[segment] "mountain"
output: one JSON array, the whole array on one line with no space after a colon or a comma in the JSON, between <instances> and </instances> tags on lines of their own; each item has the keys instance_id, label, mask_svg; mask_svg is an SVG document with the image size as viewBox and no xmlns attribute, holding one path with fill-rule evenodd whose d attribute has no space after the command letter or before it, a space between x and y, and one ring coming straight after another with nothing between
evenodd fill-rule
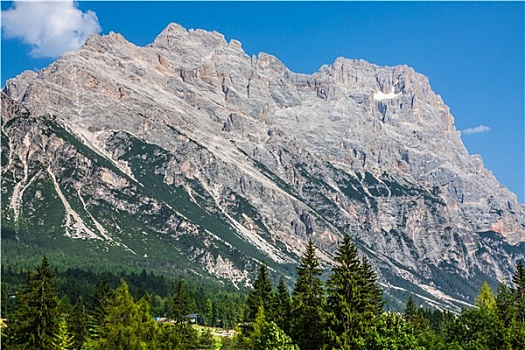
<instances>
[{"instance_id":1,"label":"mountain","mask_svg":"<svg viewBox=\"0 0 525 350\"><path fill-rule=\"evenodd\" d=\"M483 281L509 280L517 260L525 258L525 206L484 167L480 155L468 155L447 106L431 88L427 78L406 66L382 67L363 61L340 58L311 75L291 73L276 57L263 53L249 58L237 40L226 41L221 33L186 29L171 23L148 47L137 47L118 34L92 35L79 51L67 53L39 73L28 71L8 81L2 91L2 263L16 264L44 252L73 265L147 268L169 274L207 275L239 286L248 284L260 261L265 260L274 273L292 277L307 240L313 240L326 269L343 235L349 234L362 253L370 258L392 305L412 293L427 304L453 309L472 303Z\"/></svg>"}]
</instances>

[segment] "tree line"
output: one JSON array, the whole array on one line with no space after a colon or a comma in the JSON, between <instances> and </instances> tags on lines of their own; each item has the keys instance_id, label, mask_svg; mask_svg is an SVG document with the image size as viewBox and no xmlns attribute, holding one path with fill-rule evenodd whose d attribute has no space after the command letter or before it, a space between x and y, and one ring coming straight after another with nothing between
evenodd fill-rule
<instances>
[{"instance_id":1,"label":"tree line","mask_svg":"<svg viewBox=\"0 0 525 350\"><path fill-rule=\"evenodd\" d=\"M313 243L309 242L297 268L297 278L291 294L281 276L276 288L272 284L268 267L262 262L253 285L246 297L230 298L235 303L223 303L221 307L230 310L223 310L213 318L212 303L205 293L193 293L186 282L180 278L173 283L162 307L157 306L154 314L168 317L172 322L163 323L154 320L152 310L155 303L147 292L139 298L133 296L126 280L122 279L117 288L112 288L107 277L101 279L93 290L88 302L79 294L74 305L67 305L56 289L53 273L46 258L34 272L27 273L15 299L15 303L6 323L2 328L2 345L7 349L215 349L285 350L359 349L434 349L438 350L451 349L525 349L525 268L522 262L518 262L511 286L501 283L495 294L486 282L481 288L473 308L464 308L459 315L446 311L417 307L410 297L403 313L384 313L384 299L374 271L367 257L361 257L348 236L343 239L334 258L334 265L326 282L321 279L322 272ZM209 331L199 332L186 316L196 310L201 310L200 323L225 325L224 317L229 314L231 326L236 328L235 338L224 337L218 342Z\"/></svg>"},{"instance_id":2,"label":"tree line","mask_svg":"<svg viewBox=\"0 0 525 350\"><path fill-rule=\"evenodd\" d=\"M151 313L156 316L166 316L169 312L170 302L178 279L154 274L153 272L126 270L118 272L98 272L76 268L59 269L53 264L52 272L54 284L59 294L59 307L68 311L80 296L85 302L88 311L94 303L94 292L103 279L110 289L116 289L124 278L132 296L136 301L147 295L151 305ZM197 320L200 325L223 327L230 329L243 317L244 301L247 289L240 289L199 278L191 278L184 281L191 301L190 312L199 314ZM15 306L17 291L27 276L27 271L15 270L12 265L2 266L1 313L4 318L10 318Z\"/></svg>"},{"instance_id":3,"label":"tree line","mask_svg":"<svg viewBox=\"0 0 525 350\"><path fill-rule=\"evenodd\" d=\"M282 278L275 291L271 287L266 266L262 265L247 299L248 321L237 340L237 349L268 350L272 349L287 350L297 349L306 350L425 350L500 350L525 349L525 268L522 261L518 262L512 280L513 287L501 282L495 294L487 282L483 284L475 301L475 307L463 308L460 314L442 310L417 307L410 296L403 313L384 312L382 292L377 283L375 274L367 258L359 256L356 248L347 236L340 245L334 259L335 264L327 281L323 284L321 280L321 271L313 243L309 243L297 271L298 276L291 298L285 291ZM279 343L274 340L269 347L265 341L270 338L269 334L273 334L275 339L282 339Z\"/></svg>"}]
</instances>

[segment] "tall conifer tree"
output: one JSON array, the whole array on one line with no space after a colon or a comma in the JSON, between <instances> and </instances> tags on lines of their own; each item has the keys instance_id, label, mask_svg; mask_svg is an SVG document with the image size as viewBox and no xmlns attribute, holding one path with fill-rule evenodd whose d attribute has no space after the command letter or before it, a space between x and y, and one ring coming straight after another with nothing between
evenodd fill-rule
<instances>
[{"instance_id":1,"label":"tall conifer tree","mask_svg":"<svg viewBox=\"0 0 525 350\"><path fill-rule=\"evenodd\" d=\"M274 299L275 317L275 322L279 328L287 334L291 333L290 332L291 308L291 298L282 276L281 276Z\"/></svg>"},{"instance_id":2,"label":"tall conifer tree","mask_svg":"<svg viewBox=\"0 0 525 350\"><path fill-rule=\"evenodd\" d=\"M357 250L355 246L351 244L349 236L345 236L343 242L339 247L334 260L336 264L332 270L332 273L327 283L328 305L328 309L330 313L330 320L328 328L328 334L331 346L336 348L349 349L356 349L359 341L363 341L363 323L361 311L364 301L362 298L360 288L365 283L361 271L361 267Z\"/></svg>"},{"instance_id":3,"label":"tall conifer tree","mask_svg":"<svg viewBox=\"0 0 525 350\"><path fill-rule=\"evenodd\" d=\"M254 321L261 305L264 309L267 321L273 320L273 296L272 294L273 288L269 277L267 265L263 262L260 266L252 290L250 290L247 301L248 321Z\"/></svg>"},{"instance_id":4,"label":"tall conifer tree","mask_svg":"<svg viewBox=\"0 0 525 350\"><path fill-rule=\"evenodd\" d=\"M516 270L512 278L512 281L515 285L514 293L517 310L518 318L519 321L525 324L525 267L522 261L518 261Z\"/></svg>"},{"instance_id":5,"label":"tall conifer tree","mask_svg":"<svg viewBox=\"0 0 525 350\"><path fill-rule=\"evenodd\" d=\"M53 350L74 350L74 341L73 337L69 331L67 322L63 317L59 322L58 327L58 331L53 342Z\"/></svg>"},{"instance_id":6,"label":"tall conifer tree","mask_svg":"<svg viewBox=\"0 0 525 350\"><path fill-rule=\"evenodd\" d=\"M197 343L197 333L192 327L187 316L190 314L192 302L190 295L183 280L179 277L176 284L175 291L170 307L171 310L169 315L175 323L176 330L180 335L182 348L189 349Z\"/></svg>"},{"instance_id":7,"label":"tall conifer tree","mask_svg":"<svg viewBox=\"0 0 525 350\"><path fill-rule=\"evenodd\" d=\"M191 313L190 308L191 303L190 296L186 288L184 281L179 277L175 288L175 292L170 306L171 310L170 315L169 315L177 325L185 324L188 320L186 316Z\"/></svg>"},{"instance_id":8,"label":"tall conifer tree","mask_svg":"<svg viewBox=\"0 0 525 350\"><path fill-rule=\"evenodd\" d=\"M412 296L410 296L408 300L403 314L404 314L404 319L409 322L412 322L416 317L417 310L414 302Z\"/></svg>"},{"instance_id":9,"label":"tall conifer tree","mask_svg":"<svg viewBox=\"0 0 525 350\"><path fill-rule=\"evenodd\" d=\"M516 287L513 289L513 293L516 316L516 324L512 331L513 335L512 343L519 348L523 348L525 345L525 267L522 260L518 261L516 270L512 278L512 281Z\"/></svg>"},{"instance_id":10,"label":"tall conifer tree","mask_svg":"<svg viewBox=\"0 0 525 350\"><path fill-rule=\"evenodd\" d=\"M73 342L72 349L81 349L84 342L89 336L87 322L87 314L85 313L83 300L81 295L79 296L71 314L68 318L68 325L70 333L73 338Z\"/></svg>"},{"instance_id":11,"label":"tall conifer tree","mask_svg":"<svg viewBox=\"0 0 525 350\"><path fill-rule=\"evenodd\" d=\"M363 256L361 260L361 272L365 283L362 287L363 295L365 302L364 311L368 313L373 317L377 316L382 314L385 303L383 299L383 293L377 282L377 275L369 261L367 257Z\"/></svg>"},{"instance_id":12,"label":"tall conifer tree","mask_svg":"<svg viewBox=\"0 0 525 350\"><path fill-rule=\"evenodd\" d=\"M303 350L316 350L323 349L324 343L323 331L325 324L325 312L324 308L326 303L322 281L320 277L322 273L319 262L315 255L315 248L312 241L309 241L307 245L306 250L297 269L298 276L293 293L292 307L291 330L290 334L295 343Z\"/></svg>"},{"instance_id":13,"label":"tall conifer tree","mask_svg":"<svg viewBox=\"0 0 525 350\"><path fill-rule=\"evenodd\" d=\"M477 297L475 299L475 305L479 308L484 308L493 313L497 312L496 311L496 300L491 288L487 282L484 282Z\"/></svg>"},{"instance_id":14,"label":"tall conifer tree","mask_svg":"<svg viewBox=\"0 0 525 350\"><path fill-rule=\"evenodd\" d=\"M110 286L108 276L105 274L96 286L92 296L90 304L91 308L90 312L91 316L88 320L88 330L90 334L90 337L94 339L98 338L98 331L102 326L104 322L109 301L111 297L113 292Z\"/></svg>"},{"instance_id":15,"label":"tall conifer tree","mask_svg":"<svg viewBox=\"0 0 525 350\"><path fill-rule=\"evenodd\" d=\"M514 325L517 319L517 311L514 299L513 289L509 287L506 283L500 283L495 299L496 305L496 313L498 317L503 324L504 328L509 329Z\"/></svg>"},{"instance_id":16,"label":"tall conifer tree","mask_svg":"<svg viewBox=\"0 0 525 350\"><path fill-rule=\"evenodd\" d=\"M404 320L413 326L415 334L418 334L429 328L428 322L423 316L421 311L417 309L413 300L412 296L410 296L407 302L403 315Z\"/></svg>"},{"instance_id":17,"label":"tall conifer tree","mask_svg":"<svg viewBox=\"0 0 525 350\"><path fill-rule=\"evenodd\" d=\"M113 292L111 297L108 301L107 310L103 325L100 329L100 336L96 343L96 349L107 350L123 349L130 350L155 349L156 345L156 330L157 326L149 309L149 305L145 306L145 302L136 303L130 293L126 282L123 279L120 286Z\"/></svg>"},{"instance_id":18,"label":"tall conifer tree","mask_svg":"<svg viewBox=\"0 0 525 350\"><path fill-rule=\"evenodd\" d=\"M30 349L45 350L53 348L53 342L58 331L58 298L54 283L54 276L51 270L48 260L44 257L41 264L34 273L28 273L26 280L17 295L17 307L10 322L7 323L7 328L2 339L2 345L7 349Z\"/></svg>"},{"instance_id":19,"label":"tall conifer tree","mask_svg":"<svg viewBox=\"0 0 525 350\"><path fill-rule=\"evenodd\" d=\"M357 349L362 345L372 327L375 317L381 314L383 305L382 293L375 280L376 276L371 266L366 258L359 259L357 248L351 242L349 236L345 236L343 241L338 250L334 259L336 263L327 284L329 318L328 335L331 347L343 349Z\"/></svg>"}]
</instances>

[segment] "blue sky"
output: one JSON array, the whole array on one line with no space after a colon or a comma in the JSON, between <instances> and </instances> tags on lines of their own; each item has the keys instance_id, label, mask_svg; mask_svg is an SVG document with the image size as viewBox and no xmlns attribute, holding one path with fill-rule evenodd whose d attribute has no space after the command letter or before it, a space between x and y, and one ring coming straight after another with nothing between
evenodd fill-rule
<instances>
[{"instance_id":1,"label":"blue sky","mask_svg":"<svg viewBox=\"0 0 525 350\"><path fill-rule=\"evenodd\" d=\"M112 31L118 32L137 45L147 45L171 22L176 22L187 28L199 28L222 32L227 39L239 39L248 55L266 52L275 55L293 72L314 73L322 64L330 64L338 57L362 59L381 65L406 64L428 76L432 87L451 109L458 130L463 130L462 139L471 154L481 154L485 164L501 182L518 195L520 202L524 202L525 145L524 106L524 18L525 8L523 2L245 2L93 2L85 1L66 4L67 10L40 11L33 18L22 11L21 4L17 4L21 17L4 12L13 7L13 2L2 1L2 87L6 80L27 69L40 69L52 62L54 58L38 56L55 55L65 44L65 51L92 32L108 33ZM63 28L66 17L71 15L70 28ZM63 18L56 23L48 23L54 18Z\"/></svg>"}]
</instances>

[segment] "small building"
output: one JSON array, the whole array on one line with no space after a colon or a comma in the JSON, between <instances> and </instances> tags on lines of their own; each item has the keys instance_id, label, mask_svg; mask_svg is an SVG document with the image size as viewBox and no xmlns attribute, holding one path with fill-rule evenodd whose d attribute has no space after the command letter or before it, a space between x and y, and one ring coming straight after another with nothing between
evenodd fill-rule
<instances>
[{"instance_id":1,"label":"small building","mask_svg":"<svg viewBox=\"0 0 525 350\"><path fill-rule=\"evenodd\" d=\"M188 315L186 315L186 318L192 323L196 323L197 321L198 314L194 313Z\"/></svg>"}]
</instances>

